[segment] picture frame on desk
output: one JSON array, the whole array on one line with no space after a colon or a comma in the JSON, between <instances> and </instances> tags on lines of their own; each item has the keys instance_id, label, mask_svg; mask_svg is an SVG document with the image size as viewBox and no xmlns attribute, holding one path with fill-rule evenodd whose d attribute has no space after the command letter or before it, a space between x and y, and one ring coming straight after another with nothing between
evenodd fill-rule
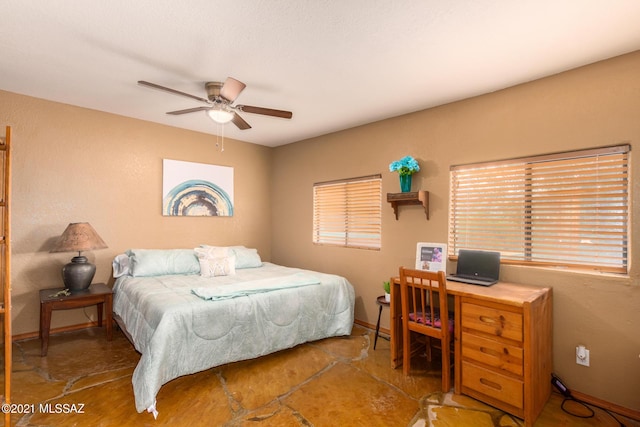
<instances>
[{"instance_id":1,"label":"picture frame on desk","mask_svg":"<svg viewBox=\"0 0 640 427\"><path fill-rule=\"evenodd\" d=\"M415 267L417 270L432 271L442 271L446 274L447 245L443 243L436 243L418 242L416 250L416 260Z\"/></svg>"}]
</instances>

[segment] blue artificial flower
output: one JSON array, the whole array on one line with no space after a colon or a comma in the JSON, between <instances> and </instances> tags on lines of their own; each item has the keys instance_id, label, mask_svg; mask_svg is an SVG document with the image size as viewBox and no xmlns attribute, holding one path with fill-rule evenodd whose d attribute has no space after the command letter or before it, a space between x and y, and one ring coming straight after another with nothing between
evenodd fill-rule
<instances>
[{"instance_id":1,"label":"blue artificial flower","mask_svg":"<svg viewBox=\"0 0 640 427\"><path fill-rule=\"evenodd\" d=\"M393 162L389 166L389 170L392 172L397 171L401 175L411 175L419 171L420 169L418 162L411 156L406 156L401 159Z\"/></svg>"}]
</instances>

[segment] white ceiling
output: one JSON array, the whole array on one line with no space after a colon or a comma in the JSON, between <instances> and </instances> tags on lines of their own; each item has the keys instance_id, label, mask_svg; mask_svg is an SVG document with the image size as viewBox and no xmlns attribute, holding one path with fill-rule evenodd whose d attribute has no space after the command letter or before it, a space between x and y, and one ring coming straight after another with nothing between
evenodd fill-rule
<instances>
[{"instance_id":1,"label":"white ceiling","mask_svg":"<svg viewBox=\"0 0 640 427\"><path fill-rule=\"evenodd\" d=\"M486 93L640 49L640 0L183 0L2 0L0 7L0 89L13 92L216 135L268 146L277 146ZM241 113L254 128L240 132L233 124L217 126L202 112L178 116L166 115L167 111L202 106L197 101L136 85L137 80L145 80L205 98L204 82L223 81L229 75L247 84L236 103L293 111L292 120Z\"/></svg>"}]
</instances>

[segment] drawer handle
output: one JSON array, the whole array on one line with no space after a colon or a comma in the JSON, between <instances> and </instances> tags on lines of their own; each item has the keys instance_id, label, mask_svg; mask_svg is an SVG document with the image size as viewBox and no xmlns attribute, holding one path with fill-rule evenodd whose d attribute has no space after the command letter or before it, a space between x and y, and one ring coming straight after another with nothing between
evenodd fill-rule
<instances>
[{"instance_id":1,"label":"drawer handle","mask_svg":"<svg viewBox=\"0 0 640 427\"><path fill-rule=\"evenodd\" d=\"M502 390L502 386L501 385L497 383L484 378L480 378L480 383L484 385L499 391Z\"/></svg>"},{"instance_id":2,"label":"drawer handle","mask_svg":"<svg viewBox=\"0 0 640 427\"><path fill-rule=\"evenodd\" d=\"M479 320L484 323L495 327L495 334L498 336L502 336L503 331L505 327L506 318L501 315L496 319L488 316L480 315Z\"/></svg>"},{"instance_id":3,"label":"drawer handle","mask_svg":"<svg viewBox=\"0 0 640 427\"><path fill-rule=\"evenodd\" d=\"M485 323L494 324L499 322L501 326L504 326L505 320L506 320L504 316L500 315L498 319L493 318L488 316L480 315L479 318L481 322Z\"/></svg>"},{"instance_id":4,"label":"drawer handle","mask_svg":"<svg viewBox=\"0 0 640 427\"><path fill-rule=\"evenodd\" d=\"M488 323L492 324L495 323L495 319L491 317L481 315L480 317L480 321L484 323Z\"/></svg>"},{"instance_id":5,"label":"drawer handle","mask_svg":"<svg viewBox=\"0 0 640 427\"><path fill-rule=\"evenodd\" d=\"M499 351L485 347L481 346L480 348L480 352L494 357L500 357L501 355L501 353ZM508 350L505 348L504 350L506 355L508 355Z\"/></svg>"}]
</instances>

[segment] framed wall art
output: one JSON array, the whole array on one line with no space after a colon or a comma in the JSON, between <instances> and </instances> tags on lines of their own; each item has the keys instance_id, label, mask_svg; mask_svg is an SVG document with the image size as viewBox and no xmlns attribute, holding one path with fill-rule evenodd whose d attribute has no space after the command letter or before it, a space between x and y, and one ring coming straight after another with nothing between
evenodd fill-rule
<instances>
[{"instance_id":1,"label":"framed wall art","mask_svg":"<svg viewBox=\"0 0 640 427\"><path fill-rule=\"evenodd\" d=\"M164 216L233 216L234 204L233 169L232 167L165 159L163 159L163 196L162 211Z\"/></svg>"}]
</instances>

